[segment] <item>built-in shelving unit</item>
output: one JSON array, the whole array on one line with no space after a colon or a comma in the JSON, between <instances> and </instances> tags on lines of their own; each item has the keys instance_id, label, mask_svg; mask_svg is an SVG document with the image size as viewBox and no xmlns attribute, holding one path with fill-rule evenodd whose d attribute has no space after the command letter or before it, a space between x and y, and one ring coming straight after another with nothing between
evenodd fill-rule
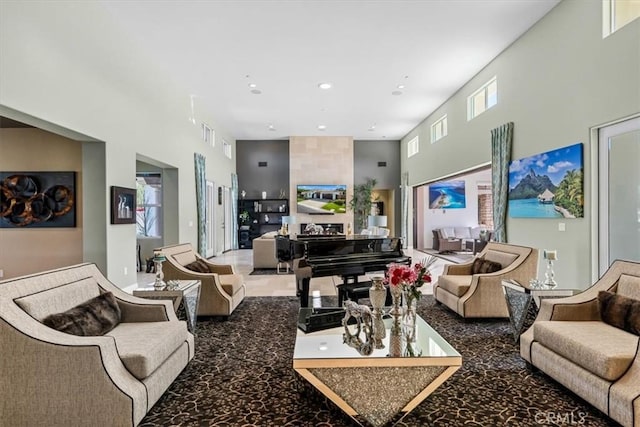
<instances>
[{"instance_id":1,"label":"built-in shelving unit","mask_svg":"<svg viewBox=\"0 0 640 427\"><path fill-rule=\"evenodd\" d=\"M240 199L238 202L238 214L242 215L243 212L247 212L250 219L246 222L239 221L238 240L240 249L248 249L252 248L252 240L269 231L277 231L282 225L281 217L289 215L289 203L288 199Z\"/></svg>"}]
</instances>

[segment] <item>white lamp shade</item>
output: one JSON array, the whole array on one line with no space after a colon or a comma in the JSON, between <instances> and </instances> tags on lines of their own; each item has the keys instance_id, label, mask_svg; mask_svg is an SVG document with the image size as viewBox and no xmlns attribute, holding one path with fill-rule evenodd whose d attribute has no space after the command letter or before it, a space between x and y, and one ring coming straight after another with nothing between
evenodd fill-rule
<instances>
[{"instance_id":1,"label":"white lamp shade","mask_svg":"<svg viewBox=\"0 0 640 427\"><path fill-rule=\"evenodd\" d=\"M544 259L551 261L557 260L557 251L555 250L544 250L543 255L544 253Z\"/></svg>"},{"instance_id":2,"label":"white lamp shade","mask_svg":"<svg viewBox=\"0 0 640 427\"><path fill-rule=\"evenodd\" d=\"M368 226L371 227L383 227L387 226L387 216L379 215L372 215L368 216Z\"/></svg>"},{"instance_id":3,"label":"white lamp shade","mask_svg":"<svg viewBox=\"0 0 640 427\"><path fill-rule=\"evenodd\" d=\"M289 224L289 225L298 223L295 216L283 216L282 219L282 224Z\"/></svg>"}]
</instances>

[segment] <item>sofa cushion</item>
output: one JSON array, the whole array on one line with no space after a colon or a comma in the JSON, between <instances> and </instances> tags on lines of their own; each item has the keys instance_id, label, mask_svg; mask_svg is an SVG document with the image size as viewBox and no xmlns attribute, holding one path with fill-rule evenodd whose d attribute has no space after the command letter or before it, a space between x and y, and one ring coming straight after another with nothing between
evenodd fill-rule
<instances>
[{"instance_id":1,"label":"sofa cushion","mask_svg":"<svg viewBox=\"0 0 640 427\"><path fill-rule=\"evenodd\" d=\"M600 321L536 321L533 326L534 330L534 340L558 354L600 377L608 381L614 381L621 377L627 370L635 357L640 337L638 337Z\"/></svg>"},{"instance_id":2,"label":"sofa cushion","mask_svg":"<svg viewBox=\"0 0 640 427\"><path fill-rule=\"evenodd\" d=\"M444 227L440 229L440 231L441 237L447 239L451 239L455 238L455 232L453 227Z\"/></svg>"},{"instance_id":3,"label":"sofa cushion","mask_svg":"<svg viewBox=\"0 0 640 427\"><path fill-rule=\"evenodd\" d=\"M506 252L498 251L489 249L484 253L483 258L487 260L499 263L503 267L501 268L506 268L512 264L518 257L519 255Z\"/></svg>"},{"instance_id":4,"label":"sofa cushion","mask_svg":"<svg viewBox=\"0 0 640 427\"><path fill-rule=\"evenodd\" d=\"M185 266L194 262L197 260L196 256L194 252L190 250L187 251L171 255L176 262L182 266Z\"/></svg>"},{"instance_id":5,"label":"sofa cushion","mask_svg":"<svg viewBox=\"0 0 640 427\"><path fill-rule=\"evenodd\" d=\"M621 274L618 282L616 294L637 300L640 300L640 277L625 274Z\"/></svg>"},{"instance_id":6,"label":"sofa cushion","mask_svg":"<svg viewBox=\"0 0 640 427\"><path fill-rule=\"evenodd\" d=\"M244 284L243 280L242 275L236 274L229 274L227 275L219 275L220 282L223 289L229 296L233 296L242 288Z\"/></svg>"},{"instance_id":7,"label":"sofa cushion","mask_svg":"<svg viewBox=\"0 0 640 427\"><path fill-rule=\"evenodd\" d=\"M45 318L42 323L49 327L65 333L81 336L98 336L103 335L117 326L121 319L121 312L116 299L111 292L106 292L94 298L64 312L50 315Z\"/></svg>"},{"instance_id":8,"label":"sofa cushion","mask_svg":"<svg viewBox=\"0 0 640 427\"><path fill-rule=\"evenodd\" d=\"M471 232L469 227L454 227L454 234L456 238L467 239L471 239Z\"/></svg>"},{"instance_id":9,"label":"sofa cushion","mask_svg":"<svg viewBox=\"0 0 640 427\"><path fill-rule=\"evenodd\" d=\"M496 272L502 270L502 265L496 262L490 261L480 257L474 260L471 269L471 274L484 274Z\"/></svg>"},{"instance_id":10,"label":"sofa cushion","mask_svg":"<svg viewBox=\"0 0 640 427\"><path fill-rule=\"evenodd\" d=\"M616 327L640 336L640 300L633 299L607 291L600 291L598 294L599 310L602 321Z\"/></svg>"},{"instance_id":11,"label":"sofa cushion","mask_svg":"<svg viewBox=\"0 0 640 427\"><path fill-rule=\"evenodd\" d=\"M471 227L470 234L472 239L480 239L480 235L482 230L482 227L473 227L472 229Z\"/></svg>"},{"instance_id":12,"label":"sofa cushion","mask_svg":"<svg viewBox=\"0 0 640 427\"><path fill-rule=\"evenodd\" d=\"M466 275L441 275L438 279L438 286L443 289L456 296L459 297L463 295L469 290L472 280L472 276Z\"/></svg>"},{"instance_id":13,"label":"sofa cushion","mask_svg":"<svg viewBox=\"0 0 640 427\"><path fill-rule=\"evenodd\" d=\"M66 311L91 299L100 295L100 289L95 278L91 277L87 277L76 281L21 297L15 300L16 304L36 320L41 321L49 315Z\"/></svg>"},{"instance_id":14,"label":"sofa cushion","mask_svg":"<svg viewBox=\"0 0 640 427\"><path fill-rule=\"evenodd\" d=\"M261 236L259 237L264 238L275 239L275 238L278 234L278 232L276 231L273 231L265 233Z\"/></svg>"},{"instance_id":15,"label":"sofa cushion","mask_svg":"<svg viewBox=\"0 0 640 427\"><path fill-rule=\"evenodd\" d=\"M204 261L200 259L196 259L198 260L183 266L186 268L192 271L203 273L209 273L211 272L208 264Z\"/></svg>"},{"instance_id":16,"label":"sofa cushion","mask_svg":"<svg viewBox=\"0 0 640 427\"><path fill-rule=\"evenodd\" d=\"M151 374L177 349L188 339L186 323L182 321L178 322L151 322L121 323L106 335L115 339L118 354L128 371L138 379L145 379Z\"/></svg>"}]
</instances>

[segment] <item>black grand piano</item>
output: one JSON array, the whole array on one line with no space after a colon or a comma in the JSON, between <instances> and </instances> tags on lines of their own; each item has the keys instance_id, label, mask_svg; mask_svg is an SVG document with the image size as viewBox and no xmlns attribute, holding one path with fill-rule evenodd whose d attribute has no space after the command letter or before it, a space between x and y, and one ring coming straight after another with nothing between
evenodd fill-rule
<instances>
[{"instance_id":1,"label":"black grand piano","mask_svg":"<svg viewBox=\"0 0 640 427\"><path fill-rule=\"evenodd\" d=\"M294 267L300 299L301 307L308 307L310 279L314 277L342 276L344 283L368 272L381 271L385 270L390 263L411 264L411 258L403 254L401 238L353 235L349 236L308 237L300 236L294 239L280 239L275 243L279 259L294 259Z\"/></svg>"}]
</instances>

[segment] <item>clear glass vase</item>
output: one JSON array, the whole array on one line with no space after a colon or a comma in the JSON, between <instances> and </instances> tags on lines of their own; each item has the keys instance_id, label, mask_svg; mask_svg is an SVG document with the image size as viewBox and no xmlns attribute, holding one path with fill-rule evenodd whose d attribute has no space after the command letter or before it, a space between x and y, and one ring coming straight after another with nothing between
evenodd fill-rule
<instances>
[{"instance_id":1,"label":"clear glass vase","mask_svg":"<svg viewBox=\"0 0 640 427\"><path fill-rule=\"evenodd\" d=\"M417 308L417 304L418 298L411 289L404 289L402 296L402 321L403 335L407 342L416 342L416 330Z\"/></svg>"}]
</instances>

